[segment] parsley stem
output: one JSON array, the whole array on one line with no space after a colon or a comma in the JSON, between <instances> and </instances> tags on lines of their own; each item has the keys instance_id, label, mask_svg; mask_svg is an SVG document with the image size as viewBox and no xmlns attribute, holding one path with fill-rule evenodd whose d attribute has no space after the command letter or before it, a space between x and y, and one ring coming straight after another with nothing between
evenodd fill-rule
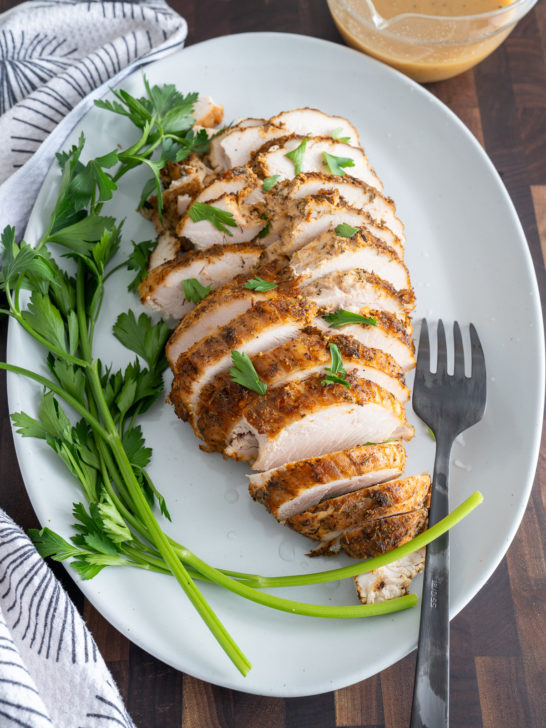
<instances>
[{"instance_id":1,"label":"parsley stem","mask_svg":"<svg viewBox=\"0 0 546 728\"><path fill-rule=\"evenodd\" d=\"M0 362L0 369L22 375L37 382L59 396L85 419L93 429L104 438L108 440L109 434L101 424L89 411L86 407L65 390L54 382L33 371L14 365L9 364L5 362Z\"/></svg>"}]
</instances>

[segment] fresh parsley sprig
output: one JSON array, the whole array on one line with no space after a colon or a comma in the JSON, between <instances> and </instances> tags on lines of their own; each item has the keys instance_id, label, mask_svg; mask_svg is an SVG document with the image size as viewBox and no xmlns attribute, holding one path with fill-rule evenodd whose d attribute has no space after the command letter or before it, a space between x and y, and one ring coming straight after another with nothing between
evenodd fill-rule
<instances>
[{"instance_id":1,"label":"fresh parsley sprig","mask_svg":"<svg viewBox=\"0 0 546 728\"><path fill-rule=\"evenodd\" d=\"M346 157L339 157L323 151L323 158L331 174L336 175L346 175L345 167L352 167L356 165L353 159Z\"/></svg>"},{"instance_id":2,"label":"fresh parsley sprig","mask_svg":"<svg viewBox=\"0 0 546 728\"><path fill-rule=\"evenodd\" d=\"M233 366L228 369L232 380L242 386L263 396L267 390L267 384L260 380L252 362L249 356L245 352L231 351Z\"/></svg>"},{"instance_id":3,"label":"fresh parsley sprig","mask_svg":"<svg viewBox=\"0 0 546 728\"><path fill-rule=\"evenodd\" d=\"M342 143L349 144L351 140L349 136L340 136L343 132L343 128L342 127L338 127L331 132L331 137L337 141Z\"/></svg>"},{"instance_id":4,"label":"fresh parsley sprig","mask_svg":"<svg viewBox=\"0 0 546 728\"><path fill-rule=\"evenodd\" d=\"M305 153L308 141L308 138L304 138L300 144L296 148L290 152L284 155L293 162L295 175L300 174L302 170Z\"/></svg>"},{"instance_id":5,"label":"fresh parsley sprig","mask_svg":"<svg viewBox=\"0 0 546 728\"><path fill-rule=\"evenodd\" d=\"M277 183L280 178L280 174L276 174L268 177L263 180L262 187L263 191L266 192L270 191Z\"/></svg>"},{"instance_id":6,"label":"fresh parsley sprig","mask_svg":"<svg viewBox=\"0 0 546 728\"><path fill-rule=\"evenodd\" d=\"M377 325L377 319L372 316L367 316L342 309L337 309L334 313L323 315L322 318L330 324L330 328L338 328L350 324Z\"/></svg>"},{"instance_id":7,"label":"fresh parsley sprig","mask_svg":"<svg viewBox=\"0 0 546 728\"><path fill-rule=\"evenodd\" d=\"M260 292L265 292L277 288L278 284L274 282L268 281L256 275L255 277L250 279L246 282L244 287L248 289L253 290Z\"/></svg>"},{"instance_id":8,"label":"fresh parsley sprig","mask_svg":"<svg viewBox=\"0 0 546 728\"><path fill-rule=\"evenodd\" d=\"M183 280L183 289L186 300L197 304L207 296L208 296L211 290L211 286L204 286L195 278Z\"/></svg>"},{"instance_id":9,"label":"fresh parsley sprig","mask_svg":"<svg viewBox=\"0 0 546 728\"><path fill-rule=\"evenodd\" d=\"M193 222L206 221L210 222L216 229L230 236L234 234L225 226L234 227L238 227L234 217L230 212L206 203L195 201L188 210L188 214Z\"/></svg>"},{"instance_id":10,"label":"fresh parsley sprig","mask_svg":"<svg viewBox=\"0 0 546 728\"><path fill-rule=\"evenodd\" d=\"M346 223L342 223L337 225L335 229L336 234L341 237L345 237L350 238L354 236L358 232L358 228L353 227Z\"/></svg>"},{"instance_id":11,"label":"fresh parsley sprig","mask_svg":"<svg viewBox=\"0 0 546 728\"><path fill-rule=\"evenodd\" d=\"M325 386L330 383L337 383L341 384L347 388L351 387L350 383L345 379L347 373L344 367L340 351L337 345L333 343L329 343L330 354L331 358L330 367L325 368L328 373L325 376L321 381L321 385Z\"/></svg>"}]
</instances>

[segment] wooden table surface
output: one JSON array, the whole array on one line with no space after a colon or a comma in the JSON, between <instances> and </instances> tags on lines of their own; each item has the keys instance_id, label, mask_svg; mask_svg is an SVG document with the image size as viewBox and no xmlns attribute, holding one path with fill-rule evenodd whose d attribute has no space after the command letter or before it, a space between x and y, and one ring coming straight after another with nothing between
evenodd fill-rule
<instances>
[{"instance_id":1,"label":"wooden table surface","mask_svg":"<svg viewBox=\"0 0 546 728\"><path fill-rule=\"evenodd\" d=\"M507 554L485 587L451 623L452 655L451 672L452 728L538 728L545 725L546 649L544 531L546 527L544 504L546 477L546 450L543 443L535 484L523 522ZM403 728L409 724L415 653L366 681L338 691L309 698L277 699L254 696L210 685L168 667L125 639L94 610L67 576L62 566L53 567L85 618L139 728L330 728L348 726ZM494 54L473 70L447 81L426 87L456 113L485 147L511 195L526 233L541 290L545 294L546 216L546 2L541 1ZM171 0L170 5L184 15L189 25L188 45L216 36L247 31L296 32L342 43L328 12L325 0ZM24 529L38 526L19 473L7 412L4 377L0 384L0 504ZM5 356L6 320L0 320L1 358ZM2 0L1 11L17 3Z\"/></svg>"}]
</instances>

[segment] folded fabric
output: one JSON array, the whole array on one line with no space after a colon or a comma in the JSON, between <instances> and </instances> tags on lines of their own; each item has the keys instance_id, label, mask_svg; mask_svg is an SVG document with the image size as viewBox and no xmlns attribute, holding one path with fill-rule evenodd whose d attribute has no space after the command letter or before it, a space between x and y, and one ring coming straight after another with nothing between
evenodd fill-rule
<instances>
[{"instance_id":1,"label":"folded fabric","mask_svg":"<svg viewBox=\"0 0 546 728\"><path fill-rule=\"evenodd\" d=\"M34 728L110 728L114 726L135 728L125 709L121 697L92 637L79 614L52 572L39 555L27 535L0 509L0 725Z\"/></svg>"},{"instance_id":2,"label":"folded fabric","mask_svg":"<svg viewBox=\"0 0 546 728\"><path fill-rule=\"evenodd\" d=\"M79 101L137 59L158 57L183 46L187 31L187 22L160 0L144 0L140 2L116 2L60 0L34 0L21 4L0 16L0 139L0 183L10 180L2 189L17 189L18 195L9 194L9 207L0 205L0 227L25 221L39 187L39 180L33 181L34 174L28 174L18 184L17 179L26 173L25 164L60 121ZM133 723L92 637L71 601L26 536L4 512L0 510L0 726L76 728L134 727Z\"/></svg>"}]
</instances>

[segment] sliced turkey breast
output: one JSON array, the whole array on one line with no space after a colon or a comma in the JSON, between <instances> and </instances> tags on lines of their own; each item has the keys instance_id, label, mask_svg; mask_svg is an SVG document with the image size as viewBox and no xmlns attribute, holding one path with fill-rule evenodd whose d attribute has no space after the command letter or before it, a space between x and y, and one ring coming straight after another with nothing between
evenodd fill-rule
<instances>
[{"instance_id":1,"label":"sliced turkey breast","mask_svg":"<svg viewBox=\"0 0 546 728\"><path fill-rule=\"evenodd\" d=\"M375 603L403 596L409 593L409 587L413 578L424 568L426 549L422 548L392 563L368 573L363 574L353 577L359 598L365 604Z\"/></svg>"},{"instance_id":2,"label":"sliced turkey breast","mask_svg":"<svg viewBox=\"0 0 546 728\"><path fill-rule=\"evenodd\" d=\"M271 232L262 240L267 249L264 255L266 259L290 255L328 230L333 230L339 225L344 223L361 230L364 235L372 235L393 249L403 261L404 250L400 241L384 223L373 220L369 213L351 207L341 202L336 190L288 203L286 210L289 218L280 231L276 229Z\"/></svg>"},{"instance_id":3,"label":"sliced turkey breast","mask_svg":"<svg viewBox=\"0 0 546 728\"><path fill-rule=\"evenodd\" d=\"M160 312L164 316L180 319L195 306L194 302L186 299L183 283L190 279L195 279L204 287L209 287L213 290L230 281L235 277L255 268L263 248L252 243L242 243L213 246L205 250L188 252L171 261L154 268L139 285L139 294L142 304Z\"/></svg>"},{"instance_id":4,"label":"sliced turkey breast","mask_svg":"<svg viewBox=\"0 0 546 728\"><path fill-rule=\"evenodd\" d=\"M325 542L339 538L344 533L371 521L397 514L406 513L423 508L428 508L430 500L430 476L425 473L419 476L412 476L359 489L355 489L333 498L328 499L288 519L285 524L310 539Z\"/></svg>"},{"instance_id":5,"label":"sliced turkey breast","mask_svg":"<svg viewBox=\"0 0 546 728\"><path fill-rule=\"evenodd\" d=\"M346 370L362 379L367 379L380 385L402 402L407 402L410 390L405 386L402 371L391 357L376 349L368 349L352 338L341 335L328 336L311 327L307 327L292 339L272 349L254 355L252 361L258 377L270 387L283 385L290 381L301 379L320 372L326 373L325 368L329 366L331 357L329 343L333 343L338 347ZM202 390L192 423L195 433L204 440L210 449L223 451L234 428L240 421L244 408L259 395L233 381L227 372L215 378Z\"/></svg>"},{"instance_id":6,"label":"sliced turkey breast","mask_svg":"<svg viewBox=\"0 0 546 728\"><path fill-rule=\"evenodd\" d=\"M300 172L312 172L331 173L324 154L341 159L342 163L348 160L353 162L352 166L341 167L344 173L339 175L343 177L348 174L355 178L363 181L379 190L383 186L370 165L364 152L361 148L336 141L330 137L319 137L296 135L290 135L271 140L263 145L262 148L255 147L256 152L250 164L255 172L263 179L278 174L281 180L291 179ZM286 156L302 145L304 146L301 162L297 169L293 160Z\"/></svg>"},{"instance_id":7,"label":"sliced turkey breast","mask_svg":"<svg viewBox=\"0 0 546 728\"><path fill-rule=\"evenodd\" d=\"M213 180L199 192L195 199L200 202L210 202L215 200L226 194L234 194L242 192L243 190L254 191L248 193L245 198L245 204L255 204L263 199L263 194L261 190L262 182L252 171L249 167L245 166L231 169Z\"/></svg>"},{"instance_id":8,"label":"sliced turkey breast","mask_svg":"<svg viewBox=\"0 0 546 728\"><path fill-rule=\"evenodd\" d=\"M302 295L326 311L333 311L338 309L353 310L359 310L367 308L383 310L392 314L404 316L415 307L415 298L412 290L405 289L398 291L385 281L373 274L360 269L351 270L329 273L301 287Z\"/></svg>"},{"instance_id":9,"label":"sliced turkey breast","mask_svg":"<svg viewBox=\"0 0 546 728\"><path fill-rule=\"evenodd\" d=\"M289 463L280 467L261 473L250 475L249 493L254 500L263 504L272 515L281 522L297 515L325 499L371 486L399 476L403 472L406 461L406 453L401 441L371 445L363 445L317 457Z\"/></svg>"},{"instance_id":10,"label":"sliced turkey breast","mask_svg":"<svg viewBox=\"0 0 546 728\"><path fill-rule=\"evenodd\" d=\"M245 288L245 284L248 279L246 274L213 291L182 319L171 335L166 346L166 355L173 369L179 356L197 342L215 331L246 311L257 301L267 300L278 295L276 290L260 292Z\"/></svg>"},{"instance_id":11,"label":"sliced turkey breast","mask_svg":"<svg viewBox=\"0 0 546 728\"><path fill-rule=\"evenodd\" d=\"M395 213L395 206L393 200L381 194L378 190L362 181L354 178L349 173L345 176L333 175L320 172L311 172L297 174L293 179L280 182L273 188L273 193L266 199L272 215L281 215L288 200L296 200L311 196L315 196L330 190L336 190L343 202L358 210L363 210L369 213L374 220L382 222L400 239L401 243L405 243L404 226Z\"/></svg>"},{"instance_id":12,"label":"sliced turkey breast","mask_svg":"<svg viewBox=\"0 0 546 728\"><path fill-rule=\"evenodd\" d=\"M360 146L358 134L354 126L345 118L338 116L330 116L319 110L307 107L283 112L269 120L269 123L285 129L285 133L307 136L330 137L336 139L343 137L343 141L353 146Z\"/></svg>"},{"instance_id":13,"label":"sliced turkey breast","mask_svg":"<svg viewBox=\"0 0 546 728\"><path fill-rule=\"evenodd\" d=\"M210 163L216 171L220 173L232 168L247 164L254 152L270 141L286 135L286 130L269 123L257 125L240 125L233 127L211 140L208 158Z\"/></svg>"},{"instance_id":14,"label":"sliced turkey breast","mask_svg":"<svg viewBox=\"0 0 546 728\"><path fill-rule=\"evenodd\" d=\"M177 236L170 232L166 231L157 236L156 242L156 246L150 254L148 262L148 270L150 271L156 267L161 265L174 259L182 252L188 248Z\"/></svg>"},{"instance_id":15,"label":"sliced turkey breast","mask_svg":"<svg viewBox=\"0 0 546 728\"><path fill-rule=\"evenodd\" d=\"M407 422L402 404L381 386L348 373L346 379L351 388L337 383L323 385L324 374L318 374L271 389L244 408L241 422L233 429L225 454L230 457L251 462L254 470L269 470L285 463L325 454L367 442L377 443L392 439L411 439L415 430Z\"/></svg>"},{"instance_id":16,"label":"sliced turkey breast","mask_svg":"<svg viewBox=\"0 0 546 728\"><path fill-rule=\"evenodd\" d=\"M295 276L300 276L311 282L317 278L333 272L360 269L373 273L397 289L411 289L408 270L395 251L370 234L359 231L352 237L341 237L331 230L323 233L306 245L298 250L291 256L289 266Z\"/></svg>"},{"instance_id":17,"label":"sliced turkey breast","mask_svg":"<svg viewBox=\"0 0 546 728\"><path fill-rule=\"evenodd\" d=\"M359 559L366 559L386 553L410 541L426 529L428 520L428 511L425 507L408 513L394 515L370 521L358 527L343 533L337 538L327 540L308 554L310 556L337 554L341 550L351 557Z\"/></svg>"},{"instance_id":18,"label":"sliced turkey breast","mask_svg":"<svg viewBox=\"0 0 546 728\"><path fill-rule=\"evenodd\" d=\"M360 324L350 324L333 328L322 316L314 320L313 326L322 330L341 333L356 339L369 348L379 349L391 355L405 373L414 368L416 363L415 354L415 348L412 338L412 329L411 322L408 316L398 318L393 314L378 310L366 308L362 310L353 309L356 313L375 319L376 325Z\"/></svg>"},{"instance_id":19,"label":"sliced turkey breast","mask_svg":"<svg viewBox=\"0 0 546 728\"><path fill-rule=\"evenodd\" d=\"M190 216L192 205L177 225L177 235L188 240L199 249L206 249L216 244L237 243L247 242L255 238L265 226L265 222L258 211L254 209L252 201L249 205L248 197L254 194L255 189L246 187L238 192L231 194L227 193L214 200L204 203L218 210L230 213L235 221L235 226L231 226L222 224L223 229L218 229L209 219L202 219L196 222Z\"/></svg>"},{"instance_id":20,"label":"sliced turkey breast","mask_svg":"<svg viewBox=\"0 0 546 728\"><path fill-rule=\"evenodd\" d=\"M215 103L210 97L205 96L198 98L193 107L192 114L196 125L207 127L214 127L221 123L223 119L223 106Z\"/></svg>"},{"instance_id":21,"label":"sliced turkey breast","mask_svg":"<svg viewBox=\"0 0 546 728\"><path fill-rule=\"evenodd\" d=\"M217 374L231 366L232 362L232 350L251 355L272 348L286 340L293 338L296 332L308 324L316 314L316 309L304 301L289 297L278 296L269 300L257 302L250 309L195 344L187 351L180 355L174 366L175 376L170 401L176 401L176 410L178 415L185 410L190 416L195 409L201 390Z\"/></svg>"}]
</instances>

